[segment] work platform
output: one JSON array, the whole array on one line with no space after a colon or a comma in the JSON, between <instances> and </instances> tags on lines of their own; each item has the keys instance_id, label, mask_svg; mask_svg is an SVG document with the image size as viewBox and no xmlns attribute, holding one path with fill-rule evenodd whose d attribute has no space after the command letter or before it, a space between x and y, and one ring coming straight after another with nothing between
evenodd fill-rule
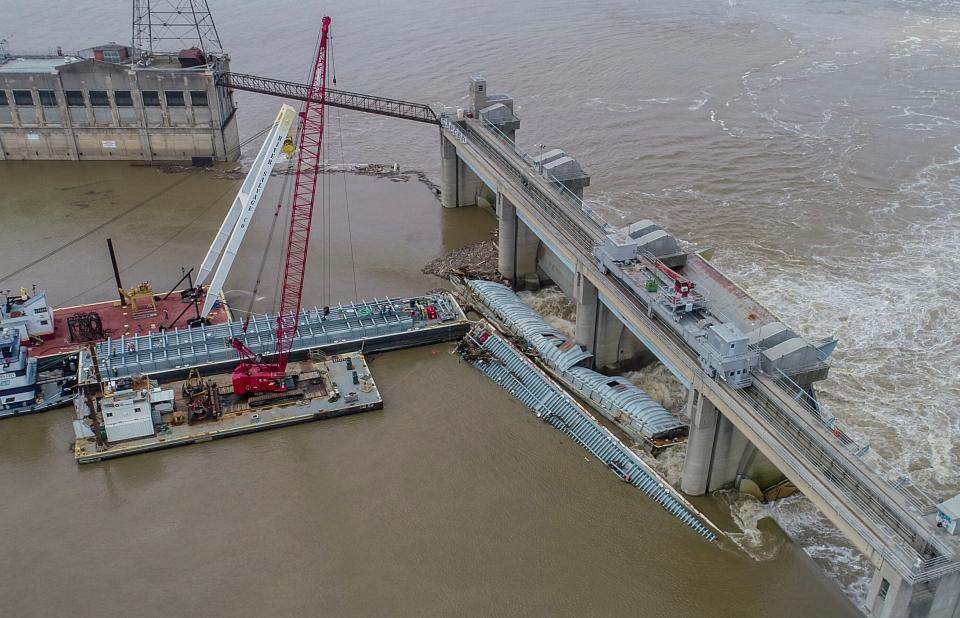
<instances>
[{"instance_id":1,"label":"work platform","mask_svg":"<svg viewBox=\"0 0 960 618\"><path fill-rule=\"evenodd\" d=\"M290 363L291 373L317 372L317 367L323 367L324 377L301 384L302 396L283 400L271 405L251 407L247 398L229 394L232 390L229 373L209 376L221 391L227 393L224 397L222 415L218 419L200 421L194 424L174 424L172 410L161 415L161 430L154 435L111 443L98 448L93 437L77 438L73 452L78 463L89 463L203 442L307 422L332 418L365 411L382 409L383 402L362 354L354 353L319 360ZM173 389L178 395L175 401L176 410L186 410L189 405L182 393L184 380L161 384L162 388ZM354 373L358 376L356 384L353 378Z\"/></svg>"}]
</instances>

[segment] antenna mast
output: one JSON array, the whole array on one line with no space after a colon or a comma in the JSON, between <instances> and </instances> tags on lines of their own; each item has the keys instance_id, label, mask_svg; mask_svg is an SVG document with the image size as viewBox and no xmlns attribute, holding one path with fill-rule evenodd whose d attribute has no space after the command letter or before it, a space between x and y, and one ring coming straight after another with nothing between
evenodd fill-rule
<instances>
[{"instance_id":1,"label":"antenna mast","mask_svg":"<svg viewBox=\"0 0 960 618\"><path fill-rule=\"evenodd\" d=\"M189 47L198 47L207 55L223 55L223 50L217 30L206 0L133 0L132 33L132 46L137 50L148 55L158 52L176 52Z\"/></svg>"}]
</instances>

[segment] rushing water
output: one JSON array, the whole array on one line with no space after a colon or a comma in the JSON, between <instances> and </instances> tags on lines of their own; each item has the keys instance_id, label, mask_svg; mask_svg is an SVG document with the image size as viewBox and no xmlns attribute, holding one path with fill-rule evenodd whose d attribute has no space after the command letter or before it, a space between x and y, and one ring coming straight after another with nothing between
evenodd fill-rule
<instances>
[{"instance_id":1,"label":"rushing water","mask_svg":"<svg viewBox=\"0 0 960 618\"><path fill-rule=\"evenodd\" d=\"M653 217L688 243L718 246L718 264L773 310L808 335L840 338L831 379L821 390L827 405L885 458L940 498L960 492L958 437L960 256L960 3L946 0L550 2L407 2L400 6L338 1L315 7L291 1L210 0L236 71L303 80L322 13L332 14L338 87L450 106L465 105L466 76L483 71L492 90L513 94L521 117L520 144L565 147L593 176L587 195L613 223ZM107 585L84 573L84 558L121 560L106 612L126 608L146 589L152 608L219 596L222 610L357 613L472 611L590 613L598 607L656 614L832 614L850 611L757 514L771 514L853 599L861 601L866 572L861 560L800 496L764 509L735 501L717 508L760 532L742 542L762 564L704 548L586 461L483 382L442 355L418 351L376 361L376 376L392 384L385 413L310 427L162 454L77 473L63 449L70 428L53 414L0 427L18 446L0 451L5 471L0 544L14 575L0 580L2 595L56 610L79 598L93 606ZM120 165L20 165L0 164L1 276L178 177ZM112 293L101 237L110 232L141 277L165 282L171 248L188 264L195 263L223 211L232 184L199 174L142 212L1 286L41 281L58 301L99 299ZM416 271L430 256L479 236L490 221L475 214L442 213L418 185L352 179L349 191L361 295L434 286ZM0 1L0 34L14 49L77 48L128 37L127 11L105 3ZM393 160L436 176L439 157L433 128L333 110L328 126L343 135L344 151L331 150L333 161ZM332 290L313 282L313 298L354 296L340 203L331 266ZM277 100L239 93L241 132L250 136L273 119ZM259 240L239 267L234 287L248 290L262 250ZM17 596L33 580L58 594Z\"/></svg>"}]
</instances>

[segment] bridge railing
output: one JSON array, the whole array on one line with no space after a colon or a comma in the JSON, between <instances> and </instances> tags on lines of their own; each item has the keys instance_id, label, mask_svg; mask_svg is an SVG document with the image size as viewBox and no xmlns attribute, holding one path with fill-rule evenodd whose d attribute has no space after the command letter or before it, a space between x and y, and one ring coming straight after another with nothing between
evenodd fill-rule
<instances>
[{"instance_id":1,"label":"bridge railing","mask_svg":"<svg viewBox=\"0 0 960 618\"><path fill-rule=\"evenodd\" d=\"M908 474L896 468L869 447L868 442L858 442L849 427L835 416L826 412L824 404L799 385L781 370L776 369L775 382L808 412L811 418L817 421L835 436L838 442L880 476L889 488L901 495L914 511L922 515L927 515L936 512L936 503L929 495L915 485Z\"/></svg>"},{"instance_id":2,"label":"bridge railing","mask_svg":"<svg viewBox=\"0 0 960 618\"><path fill-rule=\"evenodd\" d=\"M920 533L911 521L906 521L886 504L882 495L877 495L838 465L830 465L836 461L818 440L795 421L792 414L764 396L756 388L746 389L720 388L714 396L727 401L732 408L745 410L747 422L757 426L758 430L770 432L783 446L778 448L777 442L767 440L768 445L774 448L798 480L803 480L811 487L833 487L844 496L842 506L835 511L850 528L870 546L874 548L906 578L912 582L927 581L960 568L960 564L952 550L939 540ZM670 330L654 329L653 338L662 346L684 346ZM612 293L628 305L639 302L618 286ZM913 544L930 543L923 552L916 550ZM717 383L704 376L704 380L711 384ZM645 312L640 311L641 319L645 318Z\"/></svg>"},{"instance_id":3,"label":"bridge railing","mask_svg":"<svg viewBox=\"0 0 960 618\"><path fill-rule=\"evenodd\" d=\"M539 214L552 221L558 230L585 253L591 254L595 243L596 233L592 234L588 231L594 227L578 223L579 213L571 212L543 193L529 178L529 171L525 168L519 168L495 147L490 145L485 137L476 132L467 122L451 120L448 121L463 134L471 145L483 151L484 155L496 162L512 181L517 181L525 195L533 202ZM446 129L456 136L450 129Z\"/></svg>"},{"instance_id":4,"label":"bridge railing","mask_svg":"<svg viewBox=\"0 0 960 618\"><path fill-rule=\"evenodd\" d=\"M571 207L585 214L589 219L590 223L605 234L613 231L612 227L588 204L548 171L544 170L538 165L533 156L522 149L495 125L485 118L481 117L480 121L483 126L492 133L507 147L511 150L527 164L529 170L547 180L556 192L556 196L565 202Z\"/></svg>"},{"instance_id":5,"label":"bridge railing","mask_svg":"<svg viewBox=\"0 0 960 618\"><path fill-rule=\"evenodd\" d=\"M830 483L844 495L846 508L837 509L838 514L872 546L881 551L887 561L895 564L900 574L914 582L931 580L945 573L960 569L960 564L951 550L938 540L923 534L910 522L906 521L885 503L883 497L875 494L846 472L843 467L817 444L815 439L787 419L782 411L775 413L759 393L741 390L732 391L745 407L763 418L767 426L775 430L780 439L790 444L793 453L800 454L807 463L806 467L797 460L795 455L786 450L779 453L788 460L794 460L794 471L814 486ZM853 513L866 517L872 524L873 530L866 528ZM804 472L810 466L817 470L816 476ZM926 545L923 552L914 547L918 543Z\"/></svg>"}]
</instances>

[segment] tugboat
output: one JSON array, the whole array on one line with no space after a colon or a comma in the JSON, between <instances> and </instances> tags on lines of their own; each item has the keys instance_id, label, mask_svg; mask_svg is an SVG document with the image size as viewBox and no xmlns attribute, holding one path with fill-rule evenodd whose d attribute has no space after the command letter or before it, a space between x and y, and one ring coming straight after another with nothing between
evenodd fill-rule
<instances>
[{"instance_id":1,"label":"tugboat","mask_svg":"<svg viewBox=\"0 0 960 618\"><path fill-rule=\"evenodd\" d=\"M38 360L30 357L27 347L22 347L19 329L0 328L0 418L41 411L64 405L71 400L73 387L76 383L76 378L70 376L72 362L74 375L76 370L75 361L58 363L47 372L38 366Z\"/></svg>"},{"instance_id":2,"label":"tugboat","mask_svg":"<svg viewBox=\"0 0 960 618\"><path fill-rule=\"evenodd\" d=\"M42 341L53 336L55 327L53 314L47 302L45 291L29 293L26 288L21 288L19 295L12 295L7 291L0 307L0 326L17 330L23 343Z\"/></svg>"}]
</instances>

